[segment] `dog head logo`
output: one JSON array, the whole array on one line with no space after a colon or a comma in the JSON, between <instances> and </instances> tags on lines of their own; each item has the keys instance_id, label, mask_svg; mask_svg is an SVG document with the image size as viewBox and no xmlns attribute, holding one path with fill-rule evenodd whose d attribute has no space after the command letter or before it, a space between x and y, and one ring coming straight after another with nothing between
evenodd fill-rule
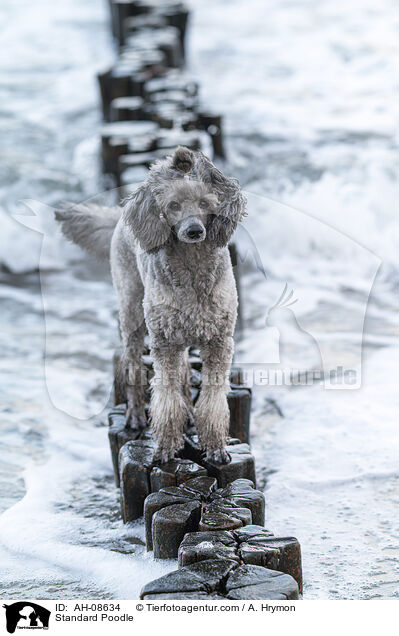
<instances>
[{"instance_id":1,"label":"dog head logo","mask_svg":"<svg viewBox=\"0 0 399 636\"><path fill-rule=\"evenodd\" d=\"M300 323L294 311L291 307L298 302L298 298L294 298L294 290L289 291L287 282L284 289L277 302L269 309L266 320L266 328L274 328L278 333L278 360L270 360L270 362L279 362L282 366L287 365L293 365L299 372L305 364L305 366L322 371L322 360L320 350L317 341L310 332L304 329Z\"/></svg>"},{"instance_id":2,"label":"dog head logo","mask_svg":"<svg viewBox=\"0 0 399 636\"><path fill-rule=\"evenodd\" d=\"M21 601L9 605L5 604L3 606L6 612L6 626L8 633L13 634L17 628L20 629L48 629L49 619L51 612L47 609L33 602Z\"/></svg>"}]
</instances>

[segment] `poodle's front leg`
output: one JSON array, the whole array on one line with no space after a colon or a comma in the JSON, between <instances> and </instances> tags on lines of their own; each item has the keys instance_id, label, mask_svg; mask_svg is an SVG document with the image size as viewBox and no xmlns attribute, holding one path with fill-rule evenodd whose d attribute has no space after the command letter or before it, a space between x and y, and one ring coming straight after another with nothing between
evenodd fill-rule
<instances>
[{"instance_id":1,"label":"poodle's front leg","mask_svg":"<svg viewBox=\"0 0 399 636\"><path fill-rule=\"evenodd\" d=\"M229 409L226 395L229 389L229 374L234 348L233 337L227 336L210 342L201 348L202 360L202 390L196 406L196 424L201 447L205 450L207 459L221 463L229 462L229 457L225 447L226 439L228 434L230 418Z\"/></svg>"},{"instance_id":2,"label":"poodle's front leg","mask_svg":"<svg viewBox=\"0 0 399 636\"><path fill-rule=\"evenodd\" d=\"M184 347L166 344L151 348L155 373L152 382L152 392L150 408L151 420L158 445L156 454L156 458L164 462L174 457L183 444L183 435L184 427L188 417L188 410L186 401L182 390L182 386L185 379Z\"/></svg>"}]
</instances>

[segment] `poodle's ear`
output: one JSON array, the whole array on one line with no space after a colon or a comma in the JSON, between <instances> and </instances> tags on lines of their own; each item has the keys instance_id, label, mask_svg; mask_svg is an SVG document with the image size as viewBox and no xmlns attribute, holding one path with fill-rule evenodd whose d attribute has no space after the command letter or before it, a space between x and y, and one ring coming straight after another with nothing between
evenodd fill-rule
<instances>
[{"instance_id":1,"label":"poodle's ear","mask_svg":"<svg viewBox=\"0 0 399 636\"><path fill-rule=\"evenodd\" d=\"M207 231L208 240L213 243L216 247L224 247L228 243L236 229L239 221L246 215L245 208L247 202L241 191L238 181L226 176L212 164L206 157L206 177L209 181L213 191L219 199L219 205L216 214L210 216Z\"/></svg>"},{"instance_id":2,"label":"poodle's ear","mask_svg":"<svg viewBox=\"0 0 399 636\"><path fill-rule=\"evenodd\" d=\"M223 247L227 245L237 227L238 223L243 215L243 211L245 206L245 199L240 193L235 198L229 201L225 201L219 208L216 214L209 217L207 228L207 239L217 247Z\"/></svg>"},{"instance_id":3,"label":"poodle's ear","mask_svg":"<svg viewBox=\"0 0 399 636\"><path fill-rule=\"evenodd\" d=\"M134 192L132 196L125 201L123 216L125 222L132 230L142 249L148 252L154 251L162 247L168 240L170 233L170 228L161 216L161 212L157 204L153 193L148 184L144 183Z\"/></svg>"},{"instance_id":4,"label":"poodle's ear","mask_svg":"<svg viewBox=\"0 0 399 636\"><path fill-rule=\"evenodd\" d=\"M211 216L208 223L207 234L208 240L218 247L226 246L235 230L239 222L245 215L246 200L241 191L238 181L233 178L227 177L206 157L202 153L198 153L199 157L197 167L198 173L201 180L210 184L212 191L218 196L219 204L216 214Z\"/></svg>"}]
</instances>

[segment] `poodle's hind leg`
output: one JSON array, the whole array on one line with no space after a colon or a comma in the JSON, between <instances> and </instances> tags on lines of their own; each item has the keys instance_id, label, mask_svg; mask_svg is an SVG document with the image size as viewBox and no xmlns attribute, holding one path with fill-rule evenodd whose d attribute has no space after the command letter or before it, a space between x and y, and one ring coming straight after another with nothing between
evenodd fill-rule
<instances>
[{"instance_id":1,"label":"poodle's hind leg","mask_svg":"<svg viewBox=\"0 0 399 636\"><path fill-rule=\"evenodd\" d=\"M229 428L230 414L226 395L229 389L229 372L231 364L234 346L232 337L228 336L209 343L201 349L203 363L202 372L202 389L196 405L196 413L195 418L200 444L205 452L208 460L226 464L230 460L225 446Z\"/></svg>"},{"instance_id":2,"label":"poodle's hind leg","mask_svg":"<svg viewBox=\"0 0 399 636\"><path fill-rule=\"evenodd\" d=\"M144 347L145 323L130 333L126 340L125 348L120 362L118 376L118 381L124 384L127 400L127 405L126 426L133 429L144 429L147 425L145 410L145 390L148 384L147 373L141 358Z\"/></svg>"},{"instance_id":3,"label":"poodle's hind leg","mask_svg":"<svg viewBox=\"0 0 399 636\"><path fill-rule=\"evenodd\" d=\"M155 346L151 348L154 364L154 377L152 381L152 393L150 406L151 420L158 446L156 456L159 461L166 462L175 457L178 451L183 445L183 434L188 415L188 407L182 388L186 375L187 366L184 362L184 348L167 344L159 346Z\"/></svg>"},{"instance_id":4,"label":"poodle's hind leg","mask_svg":"<svg viewBox=\"0 0 399 636\"><path fill-rule=\"evenodd\" d=\"M120 328L124 349L117 375L117 380L125 388L127 399L127 426L136 429L144 428L146 423L144 395L146 386L146 372L142 360L146 328L144 319L143 302L144 289L134 255L125 241L121 227L117 226L111 245L111 267L114 286L116 290L119 302L119 312Z\"/></svg>"}]
</instances>

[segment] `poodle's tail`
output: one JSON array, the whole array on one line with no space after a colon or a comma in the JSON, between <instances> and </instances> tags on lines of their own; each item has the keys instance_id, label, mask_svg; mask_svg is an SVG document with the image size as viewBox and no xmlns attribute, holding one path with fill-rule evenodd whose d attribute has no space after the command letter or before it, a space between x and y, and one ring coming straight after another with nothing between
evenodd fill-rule
<instances>
[{"instance_id":1,"label":"poodle's tail","mask_svg":"<svg viewBox=\"0 0 399 636\"><path fill-rule=\"evenodd\" d=\"M61 223L63 232L66 237L73 242L95 257L100 260L109 260L110 248L112 236L117 223L122 213L122 208L117 206L113 207L108 207L92 204L63 204L59 209L55 211L55 218Z\"/></svg>"}]
</instances>

